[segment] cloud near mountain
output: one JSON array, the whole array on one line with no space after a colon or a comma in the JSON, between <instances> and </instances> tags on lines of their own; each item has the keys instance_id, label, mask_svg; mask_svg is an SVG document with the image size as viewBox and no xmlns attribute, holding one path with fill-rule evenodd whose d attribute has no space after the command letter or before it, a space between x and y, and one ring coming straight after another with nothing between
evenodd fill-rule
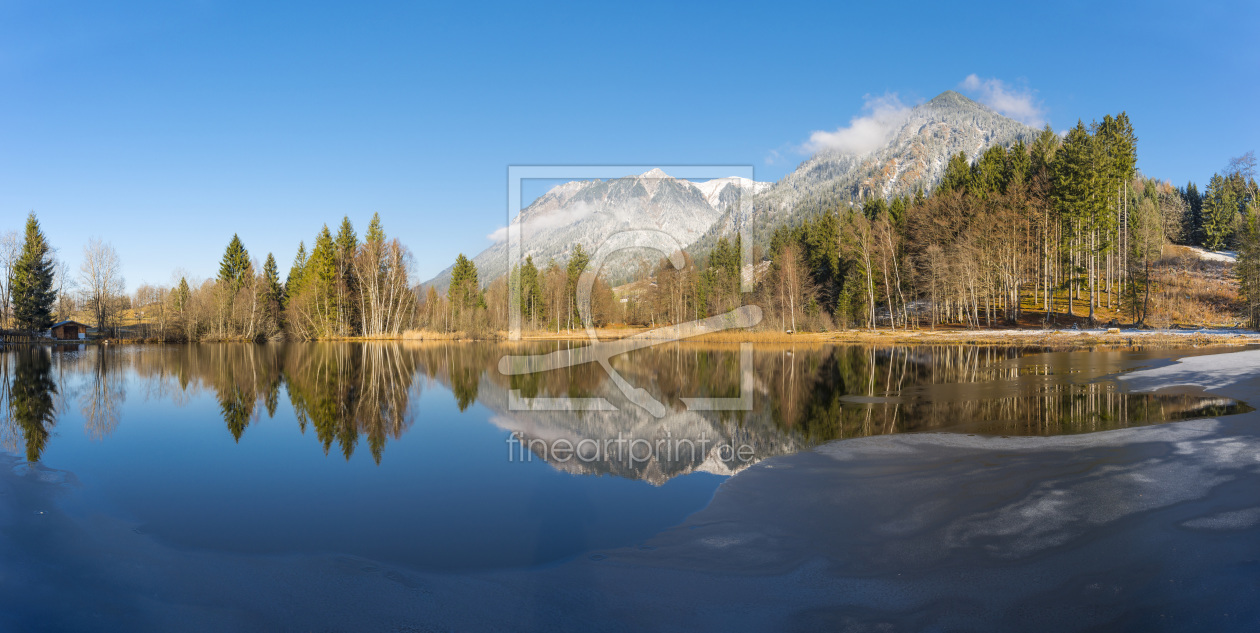
<instances>
[{"instance_id":1,"label":"cloud near mountain","mask_svg":"<svg viewBox=\"0 0 1260 633\"><path fill-rule=\"evenodd\" d=\"M650 229L666 232L695 255L707 252L719 238L744 230L753 242L767 243L776 226L797 223L800 214L863 204L867 199L914 195L917 190L930 191L939 181L951 157L962 152L971 161L994 145L1006 147L1017 141L1031 142L1040 131L951 90L910 108L892 94L868 99L864 114L850 120L849 125L830 132L814 132L808 146L816 152L776 184L731 177L695 182L673 178L657 168L642 174L604 180L577 180L557 185L529 204L512 222L521 222L521 257L532 256L536 265L567 261L576 243L591 251L618 231ZM488 235L494 243L473 258L483 284L509 272L506 227ZM1027 92L1024 100L1000 83L975 77L964 83L986 92L995 104L1026 118L1040 113ZM632 253L605 262L603 270L610 283L628 280L657 253ZM428 282L442 290L449 283L450 267Z\"/></svg>"},{"instance_id":2,"label":"cloud near mountain","mask_svg":"<svg viewBox=\"0 0 1260 633\"><path fill-rule=\"evenodd\" d=\"M814 131L802 148L807 155L823 151L834 151L845 154L863 155L883 147L904 122L911 109L903 104L895 94L886 94L879 97L867 97L863 109L867 114L853 117L848 126L839 128L833 131Z\"/></svg>"},{"instance_id":3,"label":"cloud near mountain","mask_svg":"<svg viewBox=\"0 0 1260 633\"><path fill-rule=\"evenodd\" d=\"M1003 115L1034 127L1040 127L1045 123L1044 112L1039 103L1035 101L1034 92L1028 88L1018 89L1009 86L1001 80L994 78L982 79L973 73L969 75L959 84L959 88L975 96L977 100Z\"/></svg>"},{"instance_id":4,"label":"cloud near mountain","mask_svg":"<svg viewBox=\"0 0 1260 633\"><path fill-rule=\"evenodd\" d=\"M530 217L521 229L528 234L534 234L548 231L576 223L597 210L594 206L584 201L578 201L566 207L546 215ZM486 237L493 242L498 243L506 241L507 237L508 227L504 226L497 229Z\"/></svg>"}]
</instances>

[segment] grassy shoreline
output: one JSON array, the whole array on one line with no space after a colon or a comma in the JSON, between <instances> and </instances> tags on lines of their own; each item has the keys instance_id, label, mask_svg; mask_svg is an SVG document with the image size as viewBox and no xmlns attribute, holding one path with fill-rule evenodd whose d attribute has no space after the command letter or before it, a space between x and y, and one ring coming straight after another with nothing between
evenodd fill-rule
<instances>
[{"instance_id":1,"label":"grassy shoreline","mask_svg":"<svg viewBox=\"0 0 1260 633\"><path fill-rule=\"evenodd\" d=\"M1066 347L1088 347L1098 345L1137 345L1167 347L1182 347L1204 345L1227 345L1236 346L1260 344L1260 332L1230 328L1187 330L1086 329L1081 330L1025 328L997 329L938 328L911 330L850 330L788 333L784 332L728 330L691 337L685 341L702 343L844 344L950 345L1016 345ZM465 334L410 332L399 340L462 341L485 340L508 341L507 333L500 332L493 336L470 336ZM524 342L556 341L561 342L588 342L590 336L583 330L553 332L523 332L520 340ZM600 328L595 331L600 340L613 340L651 333L651 328Z\"/></svg>"}]
</instances>

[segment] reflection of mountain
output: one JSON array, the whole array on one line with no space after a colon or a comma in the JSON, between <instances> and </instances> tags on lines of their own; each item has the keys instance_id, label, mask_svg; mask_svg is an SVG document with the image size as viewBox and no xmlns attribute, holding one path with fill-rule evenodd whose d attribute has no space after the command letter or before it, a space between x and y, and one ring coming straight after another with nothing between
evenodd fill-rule
<instances>
[{"instance_id":1,"label":"reflection of mountain","mask_svg":"<svg viewBox=\"0 0 1260 633\"><path fill-rule=\"evenodd\" d=\"M760 432L732 420L714 420L694 411L674 411L658 419L639 407L629 405L613 412L499 411L491 420L499 427L515 433L521 446L533 456L546 460L557 469L576 474L612 475L643 480L659 485L676 476L698 471L730 476L765 458L798 451L802 445L794 438L769 427ZM560 459L550 452L557 440L566 440L581 451L584 441L591 452ZM742 456L734 451L743 446L751 448Z\"/></svg>"}]
</instances>

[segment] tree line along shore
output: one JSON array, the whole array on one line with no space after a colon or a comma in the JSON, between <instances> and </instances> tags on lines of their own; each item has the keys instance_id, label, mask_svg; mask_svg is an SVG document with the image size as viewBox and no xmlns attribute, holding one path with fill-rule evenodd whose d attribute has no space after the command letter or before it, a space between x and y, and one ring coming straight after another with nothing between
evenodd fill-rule
<instances>
[{"instance_id":1,"label":"tree line along shore","mask_svg":"<svg viewBox=\"0 0 1260 633\"><path fill-rule=\"evenodd\" d=\"M518 295L523 336L535 339L584 337L586 323L615 337L726 313L743 305L759 305L764 319L749 331L712 334L710 338L843 340L883 331L908 340L922 332L954 332L956 337L980 339L986 330L1087 328L1260 327L1260 228L1254 152L1236 157L1200 191L1193 182L1181 188L1137 172L1137 138L1125 113L1087 125L1080 121L1063 136L1047 128L1030 143L991 147L972 162L963 153L952 157L937 188L887 200L876 196L857 204L824 198L801 202L768 239L751 245L754 292L740 292L744 248L738 236L719 238L708 252L681 252L681 268L667 259L642 261L635 280L614 288L597 276L585 315L578 299L578 282L589 262L588 245L574 244L567 261L534 262L531 256L495 280L482 280L472 260L460 254L446 288L415 283L412 253L398 238L387 236L376 214L361 238L347 216L334 234L325 224L309 246L303 241L284 279L271 253L260 264L235 234L228 242L215 278L125 289L119 253L102 239L85 245L79 269L73 272L48 243L32 211L23 230L0 235L0 328L9 333L46 331L54 322L72 319L91 325L93 337L164 341L501 338L509 330L511 296Z\"/></svg>"}]
</instances>

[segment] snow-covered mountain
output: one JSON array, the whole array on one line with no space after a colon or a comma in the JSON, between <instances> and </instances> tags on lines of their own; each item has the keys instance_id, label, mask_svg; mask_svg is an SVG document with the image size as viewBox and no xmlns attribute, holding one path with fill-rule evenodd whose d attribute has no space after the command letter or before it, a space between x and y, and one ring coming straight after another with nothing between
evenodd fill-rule
<instances>
[{"instance_id":1,"label":"snow-covered mountain","mask_svg":"<svg viewBox=\"0 0 1260 633\"><path fill-rule=\"evenodd\" d=\"M706 252L718 238L745 227L754 241L766 239L770 231L800 214L862 202L873 197L891 198L933 188L940 180L950 157L963 151L973 160L993 145L1008 146L1021 139L1028 144L1040 131L1009 118L956 92L947 91L932 99L898 114L887 125L885 144L874 151L858 154L827 150L817 152L779 182L772 184L733 177L694 182L672 178L659 169L621 179L574 181L556 186L534 201L513 221L522 224L523 258L529 254L540 268L552 259L564 263L575 243L591 251L615 231L648 226L670 232L694 254ZM502 239L473 258L484 284L507 272L507 244ZM609 261L604 273L611 282L624 281L633 275L637 259L627 257ZM450 268L428 283L443 288L449 283ZM751 204L735 204L747 195Z\"/></svg>"},{"instance_id":2,"label":"snow-covered mountain","mask_svg":"<svg viewBox=\"0 0 1260 633\"><path fill-rule=\"evenodd\" d=\"M795 214L862 202L873 197L890 198L911 195L921 187L927 193L939 182L951 156L964 151L972 161L993 145L1008 146L1019 140L1030 143L1040 131L1007 117L954 91L946 91L931 100L906 110L887 131L887 142L877 150L862 155L826 149L814 154L789 175L754 197L746 209L751 211L750 217L741 217L738 209L728 209L692 250L703 251L719 236L732 234L739 226L747 227L754 238L763 238L778 225L789 220Z\"/></svg>"},{"instance_id":3,"label":"snow-covered mountain","mask_svg":"<svg viewBox=\"0 0 1260 633\"><path fill-rule=\"evenodd\" d=\"M616 179L571 181L554 187L535 200L513 220L521 229L522 259L529 255L540 269L553 259L561 263L567 261L572 248L579 243L590 253L610 235L621 230L651 228L662 230L676 237L685 248L705 233L717 218L740 201L741 196L767 191L771 184L733 177L697 182L673 178L659 168L644 173ZM506 231L499 231L494 244L472 258L484 284L506 273L508 257ZM632 274L637 257L626 256L610 260L605 269L606 278L626 281ZM449 282L450 268L428 283L444 288ZM660 255L643 253L654 259Z\"/></svg>"}]
</instances>

